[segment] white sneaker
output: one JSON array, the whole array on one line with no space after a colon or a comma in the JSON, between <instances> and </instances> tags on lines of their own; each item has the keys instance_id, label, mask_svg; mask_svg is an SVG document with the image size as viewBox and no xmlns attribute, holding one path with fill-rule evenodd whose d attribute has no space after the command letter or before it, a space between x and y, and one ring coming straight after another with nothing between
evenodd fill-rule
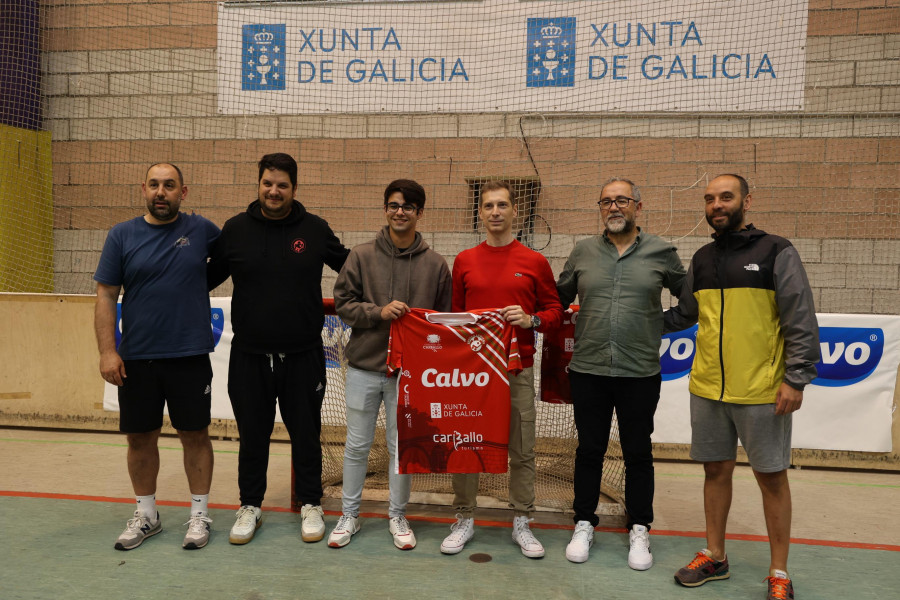
<instances>
[{"instance_id":1,"label":"white sneaker","mask_svg":"<svg viewBox=\"0 0 900 600\"><path fill-rule=\"evenodd\" d=\"M399 516L390 518L389 530L392 535L394 544L398 549L405 550L410 550L416 547L416 538L405 516Z\"/></svg>"},{"instance_id":2,"label":"white sneaker","mask_svg":"<svg viewBox=\"0 0 900 600\"><path fill-rule=\"evenodd\" d=\"M245 544L252 540L256 531L261 525L261 520L262 512L260 508L250 505L242 505L236 514L237 518L230 532L229 541L232 544Z\"/></svg>"},{"instance_id":3,"label":"white sneaker","mask_svg":"<svg viewBox=\"0 0 900 600\"><path fill-rule=\"evenodd\" d=\"M301 537L304 542L316 542L322 540L325 533L324 514L320 505L305 504L301 508Z\"/></svg>"},{"instance_id":4,"label":"white sneaker","mask_svg":"<svg viewBox=\"0 0 900 600\"><path fill-rule=\"evenodd\" d=\"M474 519L470 517L465 519L460 513L456 515L457 521L451 527L451 534L444 539L440 547L441 552L445 554L456 554L462 551L466 543L474 537Z\"/></svg>"},{"instance_id":5,"label":"white sneaker","mask_svg":"<svg viewBox=\"0 0 900 600\"><path fill-rule=\"evenodd\" d=\"M122 534L118 537L114 547L118 550L129 550L140 546L145 539L154 535L162 531L161 521L158 511L154 520L135 511L133 518L127 521L126 527Z\"/></svg>"},{"instance_id":6,"label":"white sneaker","mask_svg":"<svg viewBox=\"0 0 900 600\"><path fill-rule=\"evenodd\" d=\"M641 571L650 569L653 564L653 558L650 549L649 532L646 526L640 525L633 525L629 533L630 545L630 550L628 556L628 564L630 568Z\"/></svg>"},{"instance_id":7,"label":"white sneaker","mask_svg":"<svg viewBox=\"0 0 900 600\"><path fill-rule=\"evenodd\" d=\"M589 521L577 521L570 543L566 546L566 557L570 562L577 563L582 563L587 561L589 556L589 551L593 544L594 532L594 528Z\"/></svg>"},{"instance_id":8,"label":"white sneaker","mask_svg":"<svg viewBox=\"0 0 900 600\"><path fill-rule=\"evenodd\" d=\"M210 526L212 519L206 514L192 514L189 519L185 524L188 528L186 535L183 541L183 549L199 549L204 547L208 543L210 535Z\"/></svg>"},{"instance_id":9,"label":"white sneaker","mask_svg":"<svg viewBox=\"0 0 900 600\"><path fill-rule=\"evenodd\" d=\"M529 522L532 520L525 516L519 516L514 518L512 536L512 540L520 546L522 552L526 557L533 558L540 558L544 556L544 549L540 542L536 539L530 529Z\"/></svg>"},{"instance_id":10,"label":"white sneaker","mask_svg":"<svg viewBox=\"0 0 900 600\"><path fill-rule=\"evenodd\" d=\"M339 548L346 546L351 540L352 536L360 530L360 526L358 517L347 515L342 515L339 519L335 527L329 536L328 543L328 547Z\"/></svg>"}]
</instances>

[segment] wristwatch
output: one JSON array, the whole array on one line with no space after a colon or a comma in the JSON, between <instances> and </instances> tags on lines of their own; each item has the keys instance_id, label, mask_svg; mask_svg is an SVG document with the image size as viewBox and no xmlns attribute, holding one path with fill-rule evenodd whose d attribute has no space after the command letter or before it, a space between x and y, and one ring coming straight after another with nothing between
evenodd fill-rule
<instances>
[{"instance_id":1,"label":"wristwatch","mask_svg":"<svg viewBox=\"0 0 900 600\"><path fill-rule=\"evenodd\" d=\"M533 329L535 329L541 326L542 322L540 318L536 315L532 315L531 318L531 325Z\"/></svg>"}]
</instances>

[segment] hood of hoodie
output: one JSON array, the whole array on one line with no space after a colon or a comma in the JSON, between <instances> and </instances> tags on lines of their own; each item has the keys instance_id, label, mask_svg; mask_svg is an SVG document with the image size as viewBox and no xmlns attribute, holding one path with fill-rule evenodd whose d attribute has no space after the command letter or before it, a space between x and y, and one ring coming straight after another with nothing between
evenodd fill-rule
<instances>
[{"instance_id":1,"label":"hood of hoodie","mask_svg":"<svg viewBox=\"0 0 900 600\"><path fill-rule=\"evenodd\" d=\"M375 246L377 250L388 256L396 257L410 257L425 252L429 247L419 232L415 232L415 237L412 244L402 252L395 246L390 236L390 229L387 224L375 235Z\"/></svg>"},{"instance_id":2,"label":"hood of hoodie","mask_svg":"<svg viewBox=\"0 0 900 600\"><path fill-rule=\"evenodd\" d=\"M263 256L268 256L268 247L269 231L273 228L277 228L282 237L280 246L282 256L287 255L287 245L286 230L287 226L292 225L301 221L305 218L307 212L304 206L297 200L293 200L290 213L284 219L269 219L263 215L260 201L257 199L248 205L247 214L256 221L260 222L265 226L261 249Z\"/></svg>"},{"instance_id":3,"label":"hood of hoodie","mask_svg":"<svg viewBox=\"0 0 900 600\"><path fill-rule=\"evenodd\" d=\"M409 302L413 277L412 270L412 261L414 256L424 253L429 247L419 232L415 232L415 236L412 244L402 252L395 246L390 236L389 226L385 225L376 235L374 242L377 251L391 258L389 273L389 301L396 300ZM405 280L405 289L395 289L397 267L403 269L405 266L405 277L400 277L400 281Z\"/></svg>"},{"instance_id":4,"label":"hood of hoodie","mask_svg":"<svg viewBox=\"0 0 900 600\"><path fill-rule=\"evenodd\" d=\"M719 234L712 235L716 248L739 248L755 241L759 238L766 236L767 233L754 227L753 224L747 224L744 229L737 231L729 231Z\"/></svg>"},{"instance_id":5,"label":"hood of hoodie","mask_svg":"<svg viewBox=\"0 0 900 600\"><path fill-rule=\"evenodd\" d=\"M263 215L260 201L257 199L248 205L247 212L254 219L273 226L292 224L302 220L306 216L307 212L304 206L296 199L292 201L291 212L283 219L269 219Z\"/></svg>"}]
</instances>

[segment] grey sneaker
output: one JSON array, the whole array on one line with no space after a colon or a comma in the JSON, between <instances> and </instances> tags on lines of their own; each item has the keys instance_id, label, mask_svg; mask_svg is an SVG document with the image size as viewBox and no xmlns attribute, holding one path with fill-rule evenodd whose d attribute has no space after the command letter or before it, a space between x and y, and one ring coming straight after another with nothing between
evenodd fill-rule
<instances>
[{"instance_id":1,"label":"grey sneaker","mask_svg":"<svg viewBox=\"0 0 900 600\"><path fill-rule=\"evenodd\" d=\"M390 518L389 530L392 535L394 544L398 549L405 550L410 550L416 547L416 538L405 516L399 516Z\"/></svg>"},{"instance_id":2,"label":"grey sneaker","mask_svg":"<svg viewBox=\"0 0 900 600\"><path fill-rule=\"evenodd\" d=\"M196 514L192 514L188 522L184 524L188 526L188 530L183 542L183 549L199 549L204 547L208 543L210 535L210 525L213 521L208 515Z\"/></svg>"},{"instance_id":3,"label":"grey sneaker","mask_svg":"<svg viewBox=\"0 0 900 600\"><path fill-rule=\"evenodd\" d=\"M157 511L156 520L140 515L139 511L135 511L134 517L127 522L126 527L122 534L118 538L114 547L118 550L129 550L140 546L145 539L154 535L162 531L161 520Z\"/></svg>"},{"instance_id":4,"label":"grey sneaker","mask_svg":"<svg viewBox=\"0 0 900 600\"><path fill-rule=\"evenodd\" d=\"M540 558L544 556L544 549L540 542L536 539L530 529L529 525L530 519L525 516L519 516L514 518L513 524L512 539L515 543L519 545L523 554L527 557L532 558Z\"/></svg>"},{"instance_id":5,"label":"grey sneaker","mask_svg":"<svg viewBox=\"0 0 900 600\"><path fill-rule=\"evenodd\" d=\"M583 563L588 560L590 548L592 547L594 535L594 526L588 521L578 521L575 527L571 540L566 548L566 557L570 562L577 563Z\"/></svg>"},{"instance_id":6,"label":"grey sneaker","mask_svg":"<svg viewBox=\"0 0 900 600\"><path fill-rule=\"evenodd\" d=\"M727 556L720 562L713 559L711 553L708 549L704 549L697 553L693 560L687 565L678 570L674 576L676 582L687 587L696 587L704 584L709 581L726 579L730 577L729 566Z\"/></svg>"},{"instance_id":7,"label":"grey sneaker","mask_svg":"<svg viewBox=\"0 0 900 600\"><path fill-rule=\"evenodd\" d=\"M316 542L322 540L325 533L324 514L320 505L305 504L301 508L301 537L304 542Z\"/></svg>"},{"instance_id":8,"label":"grey sneaker","mask_svg":"<svg viewBox=\"0 0 900 600\"><path fill-rule=\"evenodd\" d=\"M451 527L451 534L444 539L440 547L441 552L445 554L456 554L462 551L465 545L474 535L474 518L464 518L461 514L456 514L457 520Z\"/></svg>"},{"instance_id":9,"label":"grey sneaker","mask_svg":"<svg viewBox=\"0 0 900 600\"><path fill-rule=\"evenodd\" d=\"M349 515L342 515L339 519L335 527L329 536L328 543L328 547L339 548L346 546L351 540L352 536L356 534L360 529L359 518Z\"/></svg>"},{"instance_id":10,"label":"grey sneaker","mask_svg":"<svg viewBox=\"0 0 900 600\"><path fill-rule=\"evenodd\" d=\"M260 508L250 505L242 505L236 514L237 518L230 532L229 543L239 545L249 543L253 538L256 531L262 524L261 520L262 512Z\"/></svg>"}]
</instances>

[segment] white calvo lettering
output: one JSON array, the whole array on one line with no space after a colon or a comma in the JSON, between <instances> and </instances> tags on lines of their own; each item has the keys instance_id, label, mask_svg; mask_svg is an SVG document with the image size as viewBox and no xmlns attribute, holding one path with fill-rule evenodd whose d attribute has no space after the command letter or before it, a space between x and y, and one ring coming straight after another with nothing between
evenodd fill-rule
<instances>
[{"instance_id":1,"label":"white calvo lettering","mask_svg":"<svg viewBox=\"0 0 900 600\"><path fill-rule=\"evenodd\" d=\"M822 355L822 360L824 364L835 364L842 356L847 363L854 366L863 364L868 360L871 355L871 348L866 344L862 342L854 342L845 346L844 342L837 342L832 350L830 344L823 342L820 344Z\"/></svg>"},{"instance_id":2,"label":"white calvo lettering","mask_svg":"<svg viewBox=\"0 0 900 600\"><path fill-rule=\"evenodd\" d=\"M471 373L460 372L459 369L453 369L452 373L440 372L433 368L424 370L421 377L421 382L424 387L470 387L473 385L480 387L485 387L489 382L489 375L487 372Z\"/></svg>"}]
</instances>

